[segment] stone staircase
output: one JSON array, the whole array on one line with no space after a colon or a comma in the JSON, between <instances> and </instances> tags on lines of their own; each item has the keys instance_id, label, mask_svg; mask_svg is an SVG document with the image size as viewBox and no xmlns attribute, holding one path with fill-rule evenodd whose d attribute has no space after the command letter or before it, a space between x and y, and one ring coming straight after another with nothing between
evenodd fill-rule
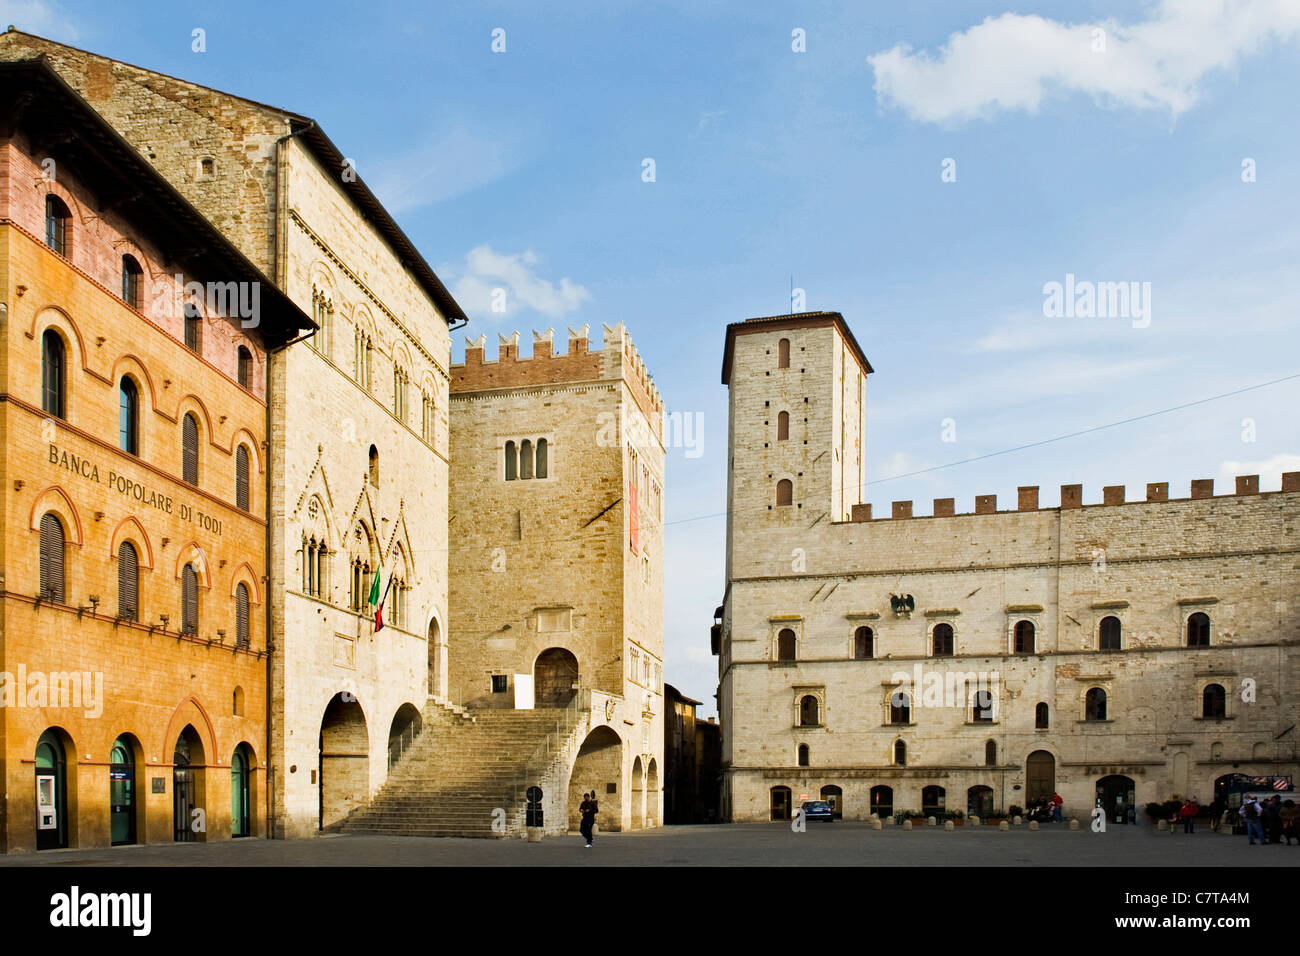
<instances>
[{"instance_id":1,"label":"stone staircase","mask_svg":"<svg viewBox=\"0 0 1300 956\"><path fill-rule=\"evenodd\" d=\"M521 787L526 772L549 762L549 740L560 738L555 729L567 727L569 709L508 710L467 710L443 701L430 700L422 715L422 730L405 749L390 772L386 782L367 806L357 808L341 825L342 832L413 836L499 838L519 833L524 823ZM493 812L498 808L506 810L504 829L498 813L495 830Z\"/></svg>"}]
</instances>

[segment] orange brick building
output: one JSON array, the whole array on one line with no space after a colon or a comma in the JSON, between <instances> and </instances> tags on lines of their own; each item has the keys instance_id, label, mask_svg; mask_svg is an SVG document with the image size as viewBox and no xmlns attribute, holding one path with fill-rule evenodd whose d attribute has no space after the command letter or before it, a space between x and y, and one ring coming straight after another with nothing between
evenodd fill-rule
<instances>
[{"instance_id":1,"label":"orange brick building","mask_svg":"<svg viewBox=\"0 0 1300 956\"><path fill-rule=\"evenodd\" d=\"M42 61L0 65L0 437L5 452L0 471L0 762L6 794L0 813L0 849L8 851L266 835L266 787L267 581L267 356L315 325Z\"/></svg>"}]
</instances>

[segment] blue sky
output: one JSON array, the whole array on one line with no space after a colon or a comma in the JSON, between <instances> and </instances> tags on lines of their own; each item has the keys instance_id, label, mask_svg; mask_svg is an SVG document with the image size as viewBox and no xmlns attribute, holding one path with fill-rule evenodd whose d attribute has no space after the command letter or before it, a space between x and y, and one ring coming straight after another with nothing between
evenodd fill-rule
<instances>
[{"instance_id":1,"label":"blue sky","mask_svg":"<svg viewBox=\"0 0 1300 956\"><path fill-rule=\"evenodd\" d=\"M666 679L711 708L717 676L707 631L723 588L727 395L718 378L726 323L788 310L791 276L811 308L842 311L876 370L868 385L867 499L887 514L889 502L954 497L963 511L983 492L1014 508L1017 485L1041 485L1043 505L1056 505L1058 485L1082 481L1087 504L1113 483L1140 497L1147 481L1167 480L1178 497L1192 478L1214 477L1222 493L1236 473L1261 473L1263 490L1277 490L1280 471L1300 469L1300 379L1039 447L902 478L894 477L1113 422L1300 373L1300 121L1300 13L1294 0L1156 3L949 2L754 4L714 2L568 3L190 3L178 1L117 4L0 0L0 20L98 52L314 116L474 315L469 334L521 331L526 354L531 331L625 321L671 410L703 415L702 455L669 450L667 489ZM1151 283L1150 320L1044 316L1044 284L1078 280ZM483 309L482 289L507 286L507 316ZM206 30L206 53L191 51L193 29ZM505 29L505 53L491 51L495 28ZM655 182L642 182L644 158L655 159ZM793 52L792 30L804 30L806 52ZM941 181L946 158L955 159L956 181ZM1254 161L1255 182L1243 182L1243 160ZM942 441L950 417L957 441Z\"/></svg>"}]
</instances>

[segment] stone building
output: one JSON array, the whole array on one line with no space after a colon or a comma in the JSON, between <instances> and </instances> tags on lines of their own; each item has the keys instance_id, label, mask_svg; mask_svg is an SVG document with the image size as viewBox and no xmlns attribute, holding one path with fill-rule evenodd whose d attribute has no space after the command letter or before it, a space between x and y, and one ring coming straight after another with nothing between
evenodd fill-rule
<instances>
[{"instance_id":1,"label":"stone building","mask_svg":"<svg viewBox=\"0 0 1300 956\"><path fill-rule=\"evenodd\" d=\"M973 513L957 514L953 499L936 499L931 516L916 515L907 500L877 518L861 499L866 377L872 370L839 313L810 313L737 322L727 328L722 378L730 397L730 454L726 594L712 646L719 659L719 705L724 734L724 812L735 822L786 818L802 799L828 799L845 819L904 812L993 815L1059 791L1067 814L1085 819L1100 806L1112 823L1136 820L1144 804L1178 795L1208 800L1233 775L1286 777L1296 774L1300 707L1300 574L1295 537L1300 517L1300 473L1285 474L1281 490L1261 491L1257 476L1238 477L1233 493L1215 496L1211 479L1193 481L1186 499L1171 499L1167 482L1150 483L1142 500L1129 501L1122 486L1105 488L1103 504L1083 506L1080 485L1062 486L1060 507L1040 507L1037 487L1021 487L1015 510L998 511L995 495L978 496Z\"/></svg>"},{"instance_id":2,"label":"stone building","mask_svg":"<svg viewBox=\"0 0 1300 956\"><path fill-rule=\"evenodd\" d=\"M464 364L451 367L451 513L449 695L475 710L581 708L584 716L570 741L577 749L556 757L555 783L542 794L548 820L576 825L580 793L596 788L602 807L600 825L604 830L657 825L661 821L664 726L663 665L663 402L623 324L605 328L601 351L589 351L587 329L570 330L567 354L552 354L552 331L534 335L532 357L520 358L517 333L501 337L497 361L484 361L484 336L467 342Z\"/></svg>"},{"instance_id":3,"label":"stone building","mask_svg":"<svg viewBox=\"0 0 1300 956\"><path fill-rule=\"evenodd\" d=\"M41 59L0 63L0 403L0 565L0 755L5 783L0 849L14 851L260 836L267 832L267 415L267 358L313 324Z\"/></svg>"},{"instance_id":4,"label":"stone building","mask_svg":"<svg viewBox=\"0 0 1300 956\"><path fill-rule=\"evenodd\" d=\"M270 628L276 639L270 677L273 834L300 837L339 822L383 785L390 761L418 729L429 699L445 700L447 595L448 381L450 327L466 317L432 270L319 125L307 117L12 30L0 36L0 60L44 56L140 153L318 324L321 331L275 355L270 365L270 458L267 479L271 517ZM378 630L368 594L380 570L384 627Z\"/></svg>"}]
</instances>

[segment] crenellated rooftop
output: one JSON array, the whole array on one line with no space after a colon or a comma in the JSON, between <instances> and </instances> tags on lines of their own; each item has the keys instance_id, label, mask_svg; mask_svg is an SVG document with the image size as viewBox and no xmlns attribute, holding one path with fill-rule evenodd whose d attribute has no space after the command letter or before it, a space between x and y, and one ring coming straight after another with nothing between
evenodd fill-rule
<instances>
[{"instance_id":1,"label":"crenellated rooftop","mask_svg":"<svg viewBox=\"0 0 1300 956\"><path fill-rule=\"evenodd\" d=\"M1190 482L1189 495L1187 499L1169 499L1169 482L1147 483L1145 502L1164 502L1172 500L1197 500L1214 498L1214 478L1195 479ZM913 502L909 500L892 502L890 516L873 519L871 504L853 505L851 522L913 518ZM1059 510L1083 509L1083 486L1079 484L1061 485ZM1020 486L1016 511L1058 510L1039 506L1039 486ZM1219 497L1257 495L1262 494L1258 475L1236 476L1234 494ZM1126 489L1124 485L1103 486L1103 502L1089 507L1122 505L1139 501L1126 499ZM996 494L976 495L973 511L960 514L984 514L1007 513L998 511ZM933 504L932 517L948 517L957 515L954 498L935 498ZM1300 472L1287 472L1282 475L1281 492L1300 492Z\"/></svg>"}]
</instances>

